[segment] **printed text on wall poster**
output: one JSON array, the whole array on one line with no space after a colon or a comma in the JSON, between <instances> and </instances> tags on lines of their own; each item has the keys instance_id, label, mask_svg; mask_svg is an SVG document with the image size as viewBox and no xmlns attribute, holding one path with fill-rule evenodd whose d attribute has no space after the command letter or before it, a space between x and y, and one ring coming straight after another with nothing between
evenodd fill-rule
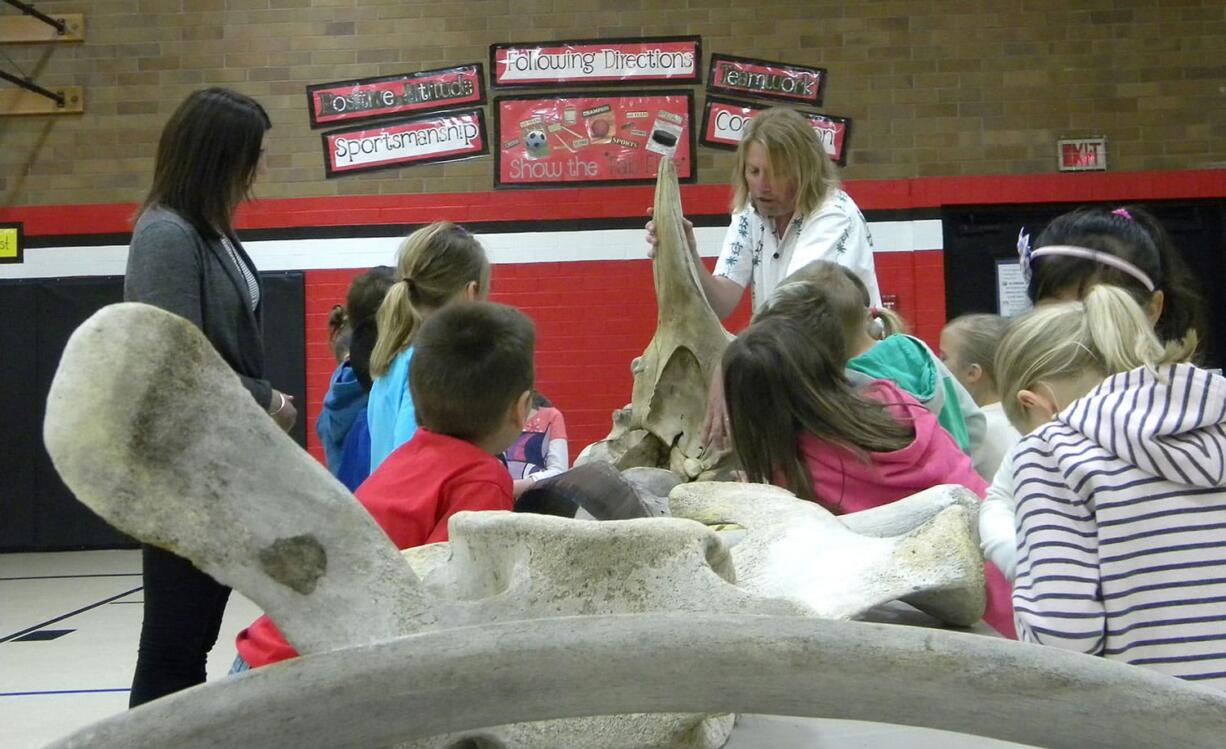
<instances>
[{"instance_id":1,"label":"printed text on wall poster","mask_svg":"<svg viewBox=\"0 0 1226 749\"><path fill-rule=\"evenodd\" d=\"M589 93L573 96L542 95L501 97L495 103L496 187L556 186L562 184L606 185L654 182L660 158L672 158L681 182L694 182L697 173L694 162L693 99L689 91L663 91L659 92Z\"/></svg>"},{"instance_id":2,"label":"printed text on wall poster","mask_svg":"<svg viewBox=\"0 0 1226 749\"><path fill-rule=\"evenodd\" d=\"M490 47L491 84L494 88L513 87L570 86L598 84L617 84L640 85L651 83L701 83L701 42L698 36L530 42L495 44Z\"/></svg>"},{"instance_id":3,"label":"printed text on wall poster","mask_svg":"<svg viewBox=\"0 0 1226 749\"><path fill-rule=\"evenodd\" d=\"M716 148L735 149L740 142L752 118L767 108L767 106L729 100L708 96L701 128L701 143ZM810 121L826 152L835 163L843 167L847 160L847 147L851 125L850 118L800 111Z\"/></svg>"}]
</instances>

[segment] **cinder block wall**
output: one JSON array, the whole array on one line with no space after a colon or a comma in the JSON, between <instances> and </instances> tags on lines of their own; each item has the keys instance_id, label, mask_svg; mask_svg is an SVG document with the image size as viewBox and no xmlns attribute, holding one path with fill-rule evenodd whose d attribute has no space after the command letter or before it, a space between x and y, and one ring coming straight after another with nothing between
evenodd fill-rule
<instances>
[{"instance_id":1,"label":"cinder block wall","mask_svg":"<svg viewBox=\"0 0 1226 749\"><path fill-rule=\"evenodd\" d=\"M81 45L5 46L0 65L33 76L42 86L84 85L86 114L51 118L0 118L0 206L125 202L138 200L148 183L159 126L188 91L206 85L228 85L258 98L269 110L275 127L268 145L271 169L258 194L269 197L481 191L492 188L492 158L324 180L319 135L308 128L304 88L309 83L403 72L486 59L490 42L618 36L701 34L705 50L825 66L831 72L825 111L854 118L848 179L1043 172L1053 170L1057 137L1106 134L1112 170L1184 169L1226 164L1226 68L1219 52L1226 36L1226 4L1219 0L892 0L855 3L829 0L620 0L610 3L593 0L141 0L39 0L41 11L86 13L87 41ZM729 155L700 148L700 181L722 183L730 167Z\"/></svg>"}]
</instances>

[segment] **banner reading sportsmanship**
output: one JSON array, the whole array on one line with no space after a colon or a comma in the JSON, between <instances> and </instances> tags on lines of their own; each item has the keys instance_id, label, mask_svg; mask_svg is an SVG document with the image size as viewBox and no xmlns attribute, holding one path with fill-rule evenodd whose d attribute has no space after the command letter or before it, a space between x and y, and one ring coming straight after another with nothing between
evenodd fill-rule
<instances>
[{"instance_id":1,"label":"banner reading sportsmanship","mask_svg":"<svg viewBox=\"0 0 1226 749\"><path fill-rule=\"evenodd\" d=\"M673 158L680 182L695 181L693 114L693 99L689 91L665 91L661 92L594 93L571 97L535 95L496 98L495 126L496 154L495 187L553 186L572 183L603 185L653 182L661 157Z\"/></svg>"},{"instance_id":2,"label":"banner reading sportsmanship","mask_svg":"<svg viewBox=\"0 0 1226 749\"><path fill-rule=\"evenodd\" d=\"M524 86L586 85L596 83L616 83L639 84L655 82L680 83L701 83L701 41L697 36L628 39L556 41L496 44L490 46L491 84L494 88Z\"/></svg>"},{"instance_id":3,"label":"banner reading sportsmanship","mask_svg":"<svg viewBox=\"0 0 1226 749\"><path fill-rule=\"evenodd\" d=\"M463 66L390 76L310 85L306 88L312 128L340 122L354 122L400 114L420 113L466 105L478 105L486 102L483 69L481 62Z\"/></svg>"},{"instance_id":4,"label":"banner reading sportsmanship","mask_svg":"<svg viewBox=\"0 0 1226 749\"><path fill-rule=\"evenodd\" d=\"M434 162L458 160L488 154L488 143L482 109L471 109L437 114L358 128L329 131L322 135L326 173L328 178L356 172Z\"/></svg>"},{"instance_id":5,"label":"banner reading sportsmanship","mask_svg":"<svg viewBox=\"0 0 1226 749\"><path fill-rule=\"evenodd\" d=\"M742 139L744 132L752 118L768 107L707 96L704 112L701 141L704 145L731 150L736 148ZM847 143L852 121L848 118L800 111L799 113L809 120L822 143L827 154L838 166L845 166L847 159Z\"/></svg>"}]
</instances>

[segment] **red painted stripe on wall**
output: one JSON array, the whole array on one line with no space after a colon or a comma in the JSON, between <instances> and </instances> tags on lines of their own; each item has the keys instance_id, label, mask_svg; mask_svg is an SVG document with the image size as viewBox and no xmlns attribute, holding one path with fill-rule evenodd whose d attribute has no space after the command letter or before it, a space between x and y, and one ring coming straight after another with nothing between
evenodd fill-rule
<instances>
[{"instance_id":1,"label":"red painted stripe on wall","mask_svg":"<svg viewBox=\"0 0 1226 749\"><path fill-rule=\"evenodd\" d=\"M359 196L258 200L240 210L239 228L272 228L385 224L426 224L443 215L461 222L634 217L643 215L653 199L651 187L511 191L383 196ZM1192 170L1163 172L1098 173L918 178L909 180L848 181L846 187L863 210L897 210L935 208L946 205L963 205L1213 198L1226 196L1226 170ZM61 206L21 206L0 208L0 221L21 221L30 236L126 233L138 206L126 203ZM726 185L689 185L681 187L684 209L692 215L716 215L727 213L729 190Z\"/></svg>"}]
</instances>

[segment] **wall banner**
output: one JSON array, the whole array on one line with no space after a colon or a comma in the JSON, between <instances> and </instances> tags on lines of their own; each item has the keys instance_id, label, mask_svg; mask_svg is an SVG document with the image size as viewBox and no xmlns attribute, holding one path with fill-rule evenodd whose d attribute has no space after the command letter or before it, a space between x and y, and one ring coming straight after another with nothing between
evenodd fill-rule
<instances>
[{"instance_id":1,"label":"wall banner","mask_svg":"<svg viewBox=\"0 0 1226 749\"><path fill-rule=\"evenodd\" d=\"M309 85L306 90L312 129L342 122L355 122L396 115L404 115L485 103L486 96L483 67L480 62L462 66L389 76Z\"/></svg>"},{"instance_id":2,"label":"wall banner","mask_svg":"<svg viewBox=\"0 0 1226 749\"><path fill-rule=\"evenodd\" d=\"M545 186L580 183L595 186L654 182L660 157L673 158L680 182L695 182L693 99L689 91L596 92L573 96L531 95L495 98L495 188Z\"/></svg>"},{"instance_id":3,"label":"wall banner","mask_svg":"<svg viewBox=\"0 0 1226 749\"><path fill-rule=\"evenodd\" d=\"M807 106L817 106L821 105L827 78L827 69L718 54L712 54L707 86L709 92L763 99L780 100Z\"/></svg>"},{"instance_id":4,"label":"wall banner","mask_svg":"<svg viewBox=\"0 0 1226 749\"><path fill-rule=\"evenodd\" d=\"M574 86L617 83L640 85L647 83L701 83L701 38L696 36L592 40L554 41L495 44L490 46L491 84L493 88Z\"/></svg>"},{"instance_id":5,"label":"wall banner","mask_svg":"<svg viewBox=\"0 0 1226 749\"><path fill-rule=\"evenodd\" d=\"M487 154L489 149L482 109L438 113L409 119L331 131L322 134L326 177L331 178L357 172L445 161L454 161Z\"/></svg>"},{"instance_id":6,"label":"wall banner","mask_svg":"<svg viewBox=\"0 0 1226 749\"><path fill-rule=\"evenodd\" d=\"M24 260L24 252L22 230L23 225L19 222L0 222L0 263L21 264Z\"/></svg>"},{"instance_id":7,"label":"wall banner","mask_svg":"<svg viewBox=\"0 0 1226 749\"><path fill-rule=\"evenodd\" d=\"M750 120L768 107L762 105L740 102L707 96L701 129L701 143L707 146L732 150L737 147ZM809 119L831 159L840 166L845 166L847 159L847 147L852 121L848 118L801 111L802 115Z\"/></svg>"}]
</instances>

